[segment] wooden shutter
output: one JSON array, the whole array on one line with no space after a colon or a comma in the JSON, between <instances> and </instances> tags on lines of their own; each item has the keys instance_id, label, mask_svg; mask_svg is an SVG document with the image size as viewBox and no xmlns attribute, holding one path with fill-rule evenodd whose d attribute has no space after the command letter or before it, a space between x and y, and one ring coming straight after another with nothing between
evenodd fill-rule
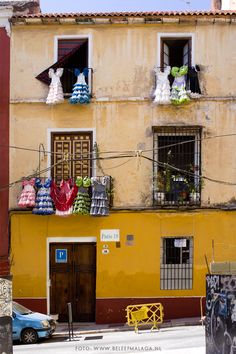
<instances>
[{"instance_id":1,"label":"wooden shutter","mask_svg":"<svg viewBox=\"0 0 236 354\"><path fill-rule=\"evenodd\" d=\"M161 69L163 69L167 66L169 66L169 61L170 63L169 58L170 54L169 53L169 47L167 43L163 40L162 39L161 46L162 46L161 49Z\"/></svg>"},{"instance_id":2,"label":"wooden shutter","mask_svg":"<svg viewBox=\"0 0 236 354\"><path fill-rule=\"evenodd\" d=\"M59 39L58 42L58 60L59 60L66 55L76 48L78 49L79 47L88 41L88 39L86 38L81 39L75 38L77 39Z\"/></svg>"},{"instance_id":3,"label":"wooden shutter","mask_svg":"<svg viewBox=\"0 0 236 354\"><path fill-rule=\"evenodd\" d=\"M187 43L184 45L183 50L183 65L190 66L191 66L191 39L189 39Z\"/></svg>"},{"instance_id":4,"label":"wooden shutter","mask_svg":"<svg viewBox=\"0 0 236 354\"><path fill-rule=\"evenodd\" d=\"M169 46L164 42L163 48L164 50L164 58L163 65L164 67L169 66L169 58L170 60L169 55Z\"/></svg>"},{"instance_id":5,"label":"wooden shutter","mask_svg":"<svg viewBox=\"0 0 236 354\"><path fill-rule=\"evenodd\" d=\"M93 143L92 140L92 132L85 132L81 133L52 133L52 152L57 153L52 155L51 159L52 163L51 175L55 180L58 185L62 179L66 180L70 178L74 179L78 176L92 176L92 162L91 157ZM60 163L60 161L64 158L67 153L71 161Z\"/></svg>"},{"instance_id":6,"label":"wooden shutter","mask_svg":"<svg viewBox=\"0 0 236 354\"><path fill-rule=\"evenodd\" d=\"M51 80L48 75L48 72L50 68L56 69L59 68L63 68L67 67L69 62L76 56L77 58L79 50L81 53L81 49L86 42L88 42L88 39L77 39L75 40L59 40L58 45L58 61L43 71L38 75L36 76L36 80L37 79L44 83L48 85L50 85ZM84 51L83 49L83 53L79 54L81 55L81 59L83 62L83 67L87 67L88 65L88 54L86 50ZM79 67L81 66L78 59L78 65L74 65L73 68ZM75 81L76 79L72 70L71 74ZM70 90L72 87L72 83L71 85ZM65 74L64 72L63 77Z\"/></svg>"}]
</instances>

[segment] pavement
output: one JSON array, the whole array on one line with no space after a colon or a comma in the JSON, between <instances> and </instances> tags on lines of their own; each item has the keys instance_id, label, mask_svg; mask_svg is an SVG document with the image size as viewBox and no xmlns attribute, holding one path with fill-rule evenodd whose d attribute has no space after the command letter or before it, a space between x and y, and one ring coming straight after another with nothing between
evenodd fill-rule
<instances>
[{"instance_id":1,"label":"pavement","mask_svg":"<svg viewBox=\"0 0 236 354\"><path fill-rule=\"evenodd\" d=\"M77 336L87 334L97 334L115 332L130 331L134 331L134 326L131 327L126 324L107 324L85 323L73 323L73 332L74 336ZM181 326L189 326L202 325L201 319L198 317L192 317L190 318L184 318L168 320L164 321L162 324L158 325L158 328L178 327ZM60 337L69 338L68 323L58 323L53 337ZM150 324L149 326L139 326L139 330L151 328Z\"/></svg>"}]
</instances>

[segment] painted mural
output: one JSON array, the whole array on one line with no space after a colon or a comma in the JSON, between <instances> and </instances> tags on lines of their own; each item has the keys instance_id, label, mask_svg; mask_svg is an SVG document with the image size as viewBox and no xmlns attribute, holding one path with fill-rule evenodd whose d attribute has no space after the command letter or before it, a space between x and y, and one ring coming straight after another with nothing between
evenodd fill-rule
<instances>
[{"instance_id":1,"label":"painted mural","mask_svg":"<svg viewBox=\"0 0 236 354\"><path fill-rule=\"evenodd\" d=\"M4 278L0 278L0 353L6 353L11 354L12 352L12 322L11 318L12 312L12 281L9 279Z\"/></svg>"},{"instance_id":2,"label":"painted mural","mask_svg":"<svg viewBox=\"0 0 236 354\"><path fill-rule=\"evenodd\" d=\"M231 354L236 353L236 275L206 275L206 320L205 324L206 334L206 354Z\"/></svg>"}]
</instances>

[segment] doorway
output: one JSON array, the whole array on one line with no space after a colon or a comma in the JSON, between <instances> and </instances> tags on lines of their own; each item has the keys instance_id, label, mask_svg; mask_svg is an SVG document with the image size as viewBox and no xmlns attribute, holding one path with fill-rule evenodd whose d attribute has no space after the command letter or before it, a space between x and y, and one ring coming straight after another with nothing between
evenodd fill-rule
<instances>
[{"instance_id":1,"label":"doorway","mask_svg":"<svg viewBox=\"0 0 236 354\"><path fill-rule=\"evenodd\" d=\"M68 243L64 242L62 243L50 243L50 263L49 267L50 283L50 314L58 314L58 321L63 322L68 320L67 303L72 303L73 322L95 322L95 300L96 278L96 243Z\"/></svg>"}]
</instances>

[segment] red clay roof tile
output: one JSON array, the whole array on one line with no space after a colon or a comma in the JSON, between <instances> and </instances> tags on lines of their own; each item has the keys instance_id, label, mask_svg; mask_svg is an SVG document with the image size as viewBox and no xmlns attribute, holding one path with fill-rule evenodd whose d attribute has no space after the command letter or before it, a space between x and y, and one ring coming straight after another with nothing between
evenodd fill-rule
<instances>
[{"instance_id":1,"label":"red clay roof tile","mask_svg":"<svg viewBox=\"0 0 236 354\"><path fill-rule=\"evenodd\" d=\"M149 12L114 12L82 13L45 13L31 14L25 15L13 16L13 18L65 18L88 17L140 17L172 16L219 16L232 15L236 15L236 11L226 10L228 11L171 11Z\"/></svg>"}]
</instances>

